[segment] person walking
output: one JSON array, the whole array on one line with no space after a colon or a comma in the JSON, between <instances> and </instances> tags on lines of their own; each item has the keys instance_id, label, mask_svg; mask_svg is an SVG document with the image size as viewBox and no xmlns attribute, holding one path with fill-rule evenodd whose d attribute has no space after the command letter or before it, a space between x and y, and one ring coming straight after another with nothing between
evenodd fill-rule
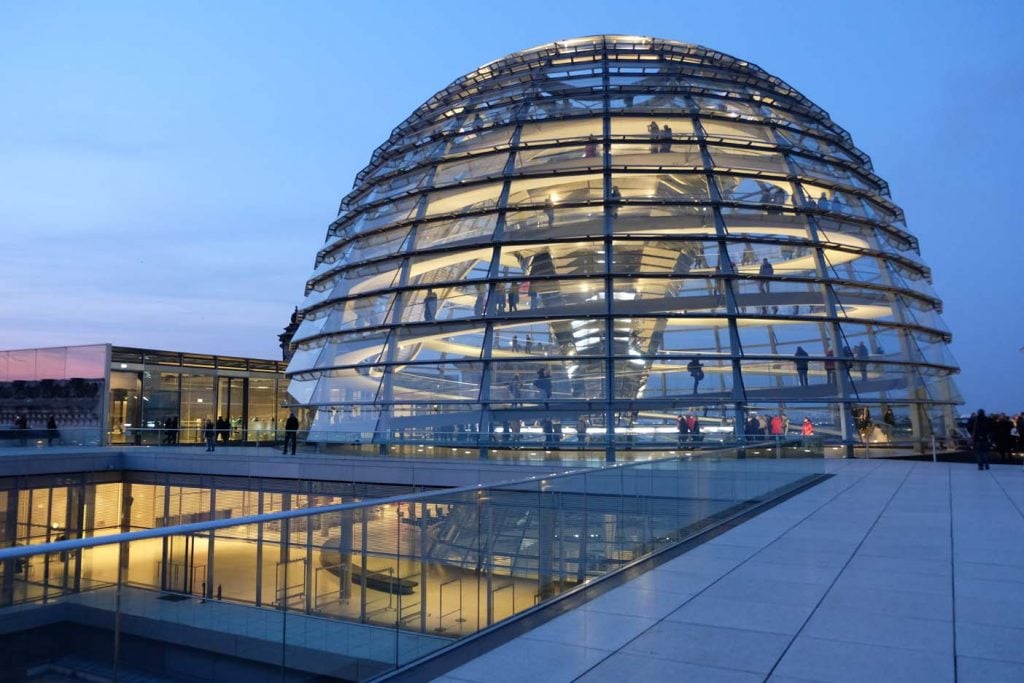
<instances>
[{"instance_id":1,"label":"person walking","mask_svg":"<svg viewBox=\"0 0 1024 683\"><path fill-rule=\"evenodd\" d=\"M989 451L991 447L990 437L991 435L990 422L983 409L979 409L973 416L968 425L968 430L971 436L971 440L972 450L975 456L979 470L989 470Z\"/></svg>"},{"instance_id":2,"label":"person walking","mask_svg":"<svg viewBox=\"0 0 1024 683\"><path fill-rule=\"evenodd\" d=\"M552 382L550 370L546 368L540 368L537 372L537 377L532 384L542 393L545 399L550 399L552 395Z\"/></svg>"},{"instance_id":3,"label":"person walking","mask_svg":"<svg viewBox=\"0 0 1024 683\"><path fill-rule=\"evenodd\" d=\"M214 423L210 419L206 419L202 433L206 446L206 452L211 452L215 451L216 439L216 429Z\"/></svg>"},{"instance_id":4,"label":"person walking","mask_svg":"<svg viewBox=\"0 0 1024 683\"><path fill-rule=\"evenodd\" d=\"M767 278L771 277L774 273L773 267L766 256L762 262L759 269L759 274L763 279L758 282L758 288L761 293L768 293L770 290L770 282Z\"/></svg>"},{"instance_id":5,"label":"person walking","mask_svg":"<svg viewBox=\"0 0 1024 683\"><path fill-rule=\"evenodd\" d=\"M704 379L704 375L703 366L698 358L693 358L687 365L687 369L694 381L693 386L693 393L695 396L698 392L699 383Z\"/></svg>"},{"instance_id":6,"label":"person walking","mask_svg":"<svg viewBox=\"0 0 1024 683\"><path fill-rule=\"evenodd\" d=\"M218 416L215 426L217 433L222 445L226 446L228 444L230 424L228 420Z\"/></svg>"},{"instance_id":7,"label":"person walking","mask_svg":"<svg viewBox=\"0 0 1024 683\"><path fill-rule=\"evenodd\" d=\"M291 454L296 455L297 437L297 433L299 426L299 422L294 411L291 412L285 423L285 437L283 453L287 455L289 443L291 444Z\"/></svg>"},{"instance_id":8,"label":"person walking","mask_svg":"<svg viewBox=\"0 0 1024 683\"><path fill-rule=\"evenodd\" d=\"M799 386L808 386L808 370L809 366L808 353L800 346L798 346L795 353L795 359L794 361L798 378Z\"/></svg>"}]
</instances>

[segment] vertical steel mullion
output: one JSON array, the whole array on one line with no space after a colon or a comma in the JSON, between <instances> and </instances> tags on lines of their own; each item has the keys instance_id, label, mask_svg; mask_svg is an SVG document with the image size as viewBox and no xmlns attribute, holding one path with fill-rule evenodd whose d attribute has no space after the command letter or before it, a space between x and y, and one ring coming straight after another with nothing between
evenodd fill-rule
<instances>
[{"instance_id":1,"label":"vertical steel mullion","mask_svg":"<svg viewBox=\"0 0 1024 683\"><path fill-rule=\"evenodd\" d=\"M169 536L165 535L161 537L162 550L161 553L161 566L160 579L161 583L160 587L161 591L167 591L168 587L167 574L170 563L169 553L172 552L170 538ZM164 491L163 517L166 524L170 513L170 486L168 482L163 485Z\"/></svg>"},{"instance_id":2,"label":"vertical steel mullion","mask_svg":"<svg viewBox=\"0 0 1024 683\"><path fill-rule=\"evenodd\" d=\"M207 591L212 593L215 576L215 531L211 530L207 532L208 542L206 564L207 562ZM210 500L209 507L212 518L216 518L216 498L217 490L215 486L210 485ZM193 565L188 567L190 587L189 591L191 594L191 580L193 569Z\"/></svg>"},{"instance_id":3,"label":"vertical steel mullion","mask_svg":"<svg viewBox=\"0 0 1024 683\"><path fill-rule=\"evenodd\" d=\"M824 246L820 236L817 218L811 211L811 205L805 196L805 192L799 179L799 169L795 167L775 127L771 127L771 131L782 155L785 159L794 187L794 204L802 211L808 226L808 233L813 244L816 272L830 324L832 335L833 356L836 369L837 387L837 397L840 402L840 429L846 456L853 457L853 436L851 390L851 380L849 374L849 361L842 354L844 348L841 344L844 338L838 315L841 305L829 280L829 267L824 254Z\"/></svg>"},{"instance_id":4,"label":"vertical steel mullion","mask_svg":"<svg viewBox=\"0 0 1024 683\"><path fill-rule=\"evenodd\" d=\"M481 357L482 369L479 399L481 408L477 436L480 459L487 459L491 442L491 388L493 373L491 361L494 337L493 323L497 300L495 295L504 296L503 288L499 293L498 278L500 274L501 252L504 246L504 231L506 223L507 206L522 127L522 122L516 124L510 143L510 148L503 175L503 184L497 205L498 212L492 239L492 253L488 271L487 296L484 312L485 321Z\"/></svg>"},{"instance_id":5,"label":"vertical steel mullion","mask_svg":"<svg viewBox=\"0 0 1024 683\"><path fill-rule=\"evenodd\" d=\"M308 514L302 518L306 525L306 537L305 548L306 552L304 560L304 587L303 591L305 596L305 614L312 614L315 606L313 601L314 597L312 587L314 586L313 579L313 532L312 515ZM307 511L315 506L312 499L312 493L307 493L306 507Z\"/></svg>"},{"instance_id":6,"label":"vertical steel mullion","mask_svg":"<svg viewBox=\"0 0 1024 683\"><path fill-rule=\"evenodd\" d=\"M260 521L257 525L256 571L255 602L257 607L262 606L262 579L264 540L264 523ZM259 515L264 513L264 498L263 483L260 479L259 490L257 496L257 507Z\"/></svg>"},{"instance_id":7,"label":"vertical steel mullion","mask_svg":"<svg viewBox=\"0 0 1024 683\"><path fill-rule=\"evenodd\" d=\"M603 196L604 214L603 219L604 265L604 291L605 307L604 311L605 333L605 462L614 462L616 458L615 381L615 334L613 314L614 284L612 273L614 222L610 203L612 182L611 174L610 85L610 67L608 47L604 42L601 57L602 61L603 109L602 125L603 149Z\"/></svg>"},{"instance_id":8,"label":"vertical steel mullion","mask_svg":"<svg viewBox=\"0 0 1024 683\"><path fill-rule=\"evenodd\" d=\"M394 410L394 366L397 356L399 344L398 333L403 312L409 279L412 259L416 249L418 228L424 217L428 203L428 192L424 191L420 198L416 216L406 239L406 246L400 269L398 286L390 312L387 316L389 328L385 344L384 359L385 363L377 402L381 410L372 439L378 443L381 454L385 454L391 441L391 426ZM425 179L426 186L432 188L436 167L436 163Z\"/></svg>"},{"instance_id":9,"label":"vertical steel mullion","mask_svg":"<svg viewBox=\"0 0 1024 683\"><path fill-rule=\"evenodd\" d=\"M721 214L721 195L715 181L714 164L707 147L707 138L699 117L696 113L692 118L704 169L705 180L707 184L712 208L719 251L717 276L722 282L722 290L725 294L727 324L729 332L732 377L733 381L732 396L734 415L734 436L740 441L745 441L746 405L747 401L741 363L743 352L738 330L737 318L738 312L734 287L735 273L728 250L727 230Z\"/></svg>"}]
</instances>

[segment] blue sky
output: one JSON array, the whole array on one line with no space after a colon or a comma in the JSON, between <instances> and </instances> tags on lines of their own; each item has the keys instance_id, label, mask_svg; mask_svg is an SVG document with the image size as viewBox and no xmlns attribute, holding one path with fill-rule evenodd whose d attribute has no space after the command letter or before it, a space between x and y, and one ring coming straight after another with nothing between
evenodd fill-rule
<instances>
[{"instance_id":1,"label":"blue sky","mask_svg":"<svg viewBox=\"0 0 1024 683\"><path fill-rule=\"evenodd\" d=\"M5 2L0 2L0 348L104 342L201 352L277 357L276 336L300 298L327 225L371 152L415 107L460 75L508 53L557 39L601 33L643 34L702 44L753 62L798 88L851 133L889 184L932 271L963 372L958 383L969 405L1011 411L1024 410L1024 321L1020 201L1013 187L1022 155L1024 88L1024 3L862 2L523 2L509 3L185 2Z\"/></svg>"}]
</instances>

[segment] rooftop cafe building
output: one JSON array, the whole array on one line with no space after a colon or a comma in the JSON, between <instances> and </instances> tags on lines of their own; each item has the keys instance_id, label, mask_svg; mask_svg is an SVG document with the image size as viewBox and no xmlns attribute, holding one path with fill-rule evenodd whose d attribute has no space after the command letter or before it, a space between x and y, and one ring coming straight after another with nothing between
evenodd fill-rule
<instances>
[{"instance_id":1,"label":"rooftop cafe building","mask_svg":"<svg viewBox=\"0 0 1024 683\"><path fill-rule=\"evenodd\" d=\"M0 351L0 446L32 441L50 441L46 426L52 415L58 427L57 443L87 445L114 444L199 443L204 422L220 418L229 422L228 442L245 443L274 439L274 430L286 419L284 365L281 361L163 351L99 344L94 345ZM22 418L24 425L20 431L16 426Z\"/></svg>"}]
</instances>

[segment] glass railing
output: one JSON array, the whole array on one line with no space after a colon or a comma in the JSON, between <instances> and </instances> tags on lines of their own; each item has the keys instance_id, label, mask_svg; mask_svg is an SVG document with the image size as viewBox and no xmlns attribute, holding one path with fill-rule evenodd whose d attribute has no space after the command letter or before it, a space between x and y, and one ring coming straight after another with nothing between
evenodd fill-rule
<instances>
[{"instance_id":1,"label":"glass railing","mask_svg":"<svg viewBox=\"0 0 1024 683\"><path fill-rule=\"evenodd\" d=\"M480 459L515 462L563 462L605 464L610 446L617 462L630 462L668 456L684 456L728 448L752 452L763 450L779 457L830 456L840 457L845 454L839 425L820 424L816 436L804 437L795 432L801 425L795 424L783 435L747 435L742 441L728 428L713 423L699 434L679 434L672 426L640 426L609 439L602 429L592 427L582 435L569 423L545 432L542 425L524 425L517 431L499 428L491 434L442 428L394 430L388 432L299 429L295 441L296 455L331 454L455 460ZM131 428L103 433L97 428L66 427L54 433L46 429L0 430L0 452L9 449L54 449L84 447L156 447L188 453L211 448L197 429ZM854 457L894 457L960 451L964 445L946 433L921 438L915 435L909 425L897 426L875 422L853 434ZM213 452L268 456L293 452L284 430L233 429L218 433L212 446Z\"/></svg>"},{"instance_id":2,"label":"glass railing","mask_svg":"<svg viewBox=\"0 0 1024 683\"><path fill-rule=\"evenodd\" d=\"M179 653L189 651L224 658L226 679L240 658L249 666L299 674L361 681L413 662L569 593L584 592L604 578L771 499L816 480L824 471L821 457L785 457L783 450L764 449L758 458L749 448L742 459L736 449L574 471L496 485L457 488L369 501L120 533L121 529L94 530L78 539L0 549L0 627L7 632L68 622L91 629L87 652L78 652L75 644L25 656L25 667L59 666L62 656L86 656L107 669L153 670L152 641L172 642ZM132 516L129 508L119 514L125 525Z\"/></svg>"}]
</instances>

